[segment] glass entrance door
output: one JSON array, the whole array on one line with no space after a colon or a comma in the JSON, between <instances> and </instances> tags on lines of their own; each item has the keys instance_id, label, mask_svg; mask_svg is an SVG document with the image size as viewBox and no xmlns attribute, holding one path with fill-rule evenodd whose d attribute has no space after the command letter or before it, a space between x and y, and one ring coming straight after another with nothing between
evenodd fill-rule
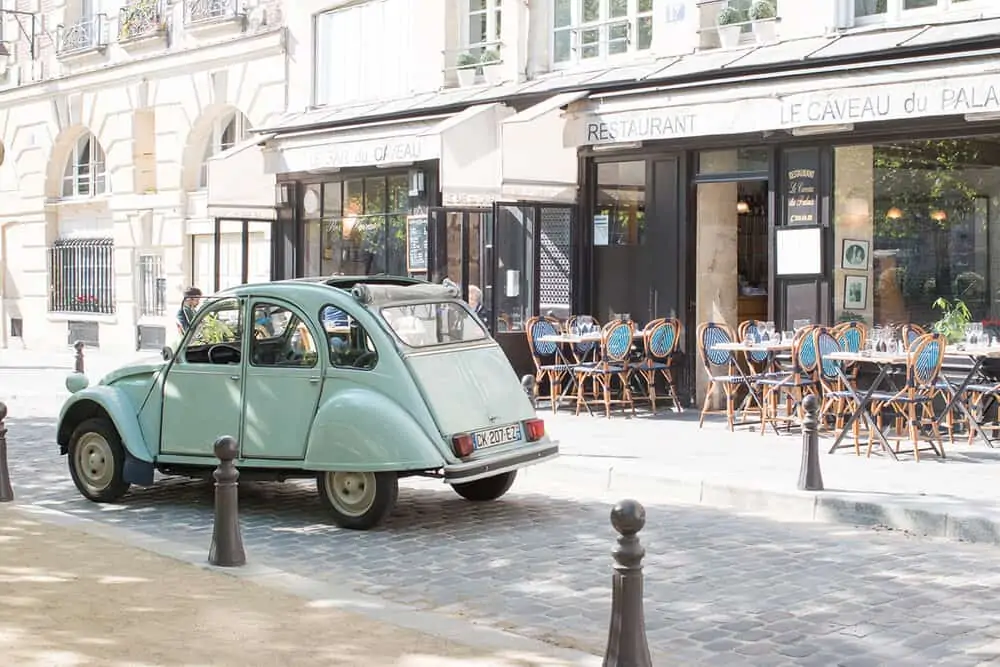
<instances>
[{"instance_id":1,"label":"glass entrance door","mask_svg":"<svg viewBox=\"0 0 1000 667\"><path fill-rule=\"evenodd\" d=\"M446 278L460 286L463 299L472 306L492 330L493 273L490 269L493 261L493 211L488 209L432 208L429 212L429 241L431 256L431 269L428 280L439 283Z\"/></svg>"}]
</instances>

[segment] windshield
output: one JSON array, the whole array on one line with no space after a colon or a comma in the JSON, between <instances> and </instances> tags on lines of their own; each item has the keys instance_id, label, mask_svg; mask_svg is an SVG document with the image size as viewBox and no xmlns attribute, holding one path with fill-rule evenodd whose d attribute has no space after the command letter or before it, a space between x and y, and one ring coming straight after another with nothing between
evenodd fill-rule
<instances>
[{"instance_id":1,"label":"windshield","mask_svg":"<svg viewBox=\"0 0 1000 667\"><path fill-rule=\"evenodd\" d=\"M414 347L426 347L438 345L483 340L488 338L488 334L479 318L457 302L436 302L407 305L388 306L381 309L382 316L392 329L407 346Z\"/></svg>"}]
</instances>

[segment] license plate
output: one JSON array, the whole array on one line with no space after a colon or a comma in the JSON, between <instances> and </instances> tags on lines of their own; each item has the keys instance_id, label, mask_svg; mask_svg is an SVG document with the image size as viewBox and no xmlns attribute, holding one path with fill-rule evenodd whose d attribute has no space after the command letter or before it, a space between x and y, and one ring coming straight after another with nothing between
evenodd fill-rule
<instances>
[{"instance_id":1,"label":"license plate","mask_svg":"<svg viewBox=\"0 0 1000 667\"><path fill-rule=\"evenodd\" d=\"M476 432L472 434L475 450L506 444L517 441L521 439L521 424L514 424Z\"/></svg>"}]
</instances>

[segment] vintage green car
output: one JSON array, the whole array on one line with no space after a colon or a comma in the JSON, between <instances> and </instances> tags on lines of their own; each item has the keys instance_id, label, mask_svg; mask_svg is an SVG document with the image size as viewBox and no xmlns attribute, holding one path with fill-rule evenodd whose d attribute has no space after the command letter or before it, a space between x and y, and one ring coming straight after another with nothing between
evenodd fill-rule
<instances>
[{"instance_id":1,"label":"vintage green car","mask_svg":"<svg viewBox=\"0 0 1000 667\"><path fill-rule=\"evenodd\" d=\"M205 299L175 351L165 347L162 361L131 364L112 372L92 387L82 373L69 376L66 383L71 394L60 412L57 440L78 490L96 503L118 501L132 485L152 486L156 469L166 474L208 478L216 465L212 443L223 434L237 437L240 449L237 463L243 480L316 477L319 496L339 526L365 530L378 524L396 503L399 477L426 476L441 479L463 497L477 502L497 499L509 490L518 469L557 457L559 445L550 438L503 352L452 285L438 285L407 277L340 277L292 280L236 287Z\"/></svg>"}]
</instances>

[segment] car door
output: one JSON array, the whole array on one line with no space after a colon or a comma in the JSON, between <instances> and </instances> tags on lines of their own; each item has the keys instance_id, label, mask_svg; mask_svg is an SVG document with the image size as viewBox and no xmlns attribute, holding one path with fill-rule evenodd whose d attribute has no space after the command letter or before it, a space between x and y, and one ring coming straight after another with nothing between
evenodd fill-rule
<instances>
[{"instance_id":1,"label":"car door","mask_svg":"<svg viewBox=\"0 0 1000 667\"><path fill-rule=\"evenodd\" d=\"M245 299L232 297L204 304L197 314L188 336L183 340L169 369L163 385L163 415L161 425L161 454L206 457L214 457L213 442L222 435L239 436L242 416L243 360L246 334L243 327Z\"/></svg>"},{"instance_id":2,"label":"car door","mask_svg":"<svg viewBox=\"0 0 1000 667\"><path fill-rule=\"evenodd\" d=\"M301 460L305 455L307 439L323 386L323 375L316 335L301 312L290 304L274 299L257 299L252 304L254 334L249 344L245 377L243 430L241 440L242 458L290 460Z\"/></svg>"}]
</instances>

